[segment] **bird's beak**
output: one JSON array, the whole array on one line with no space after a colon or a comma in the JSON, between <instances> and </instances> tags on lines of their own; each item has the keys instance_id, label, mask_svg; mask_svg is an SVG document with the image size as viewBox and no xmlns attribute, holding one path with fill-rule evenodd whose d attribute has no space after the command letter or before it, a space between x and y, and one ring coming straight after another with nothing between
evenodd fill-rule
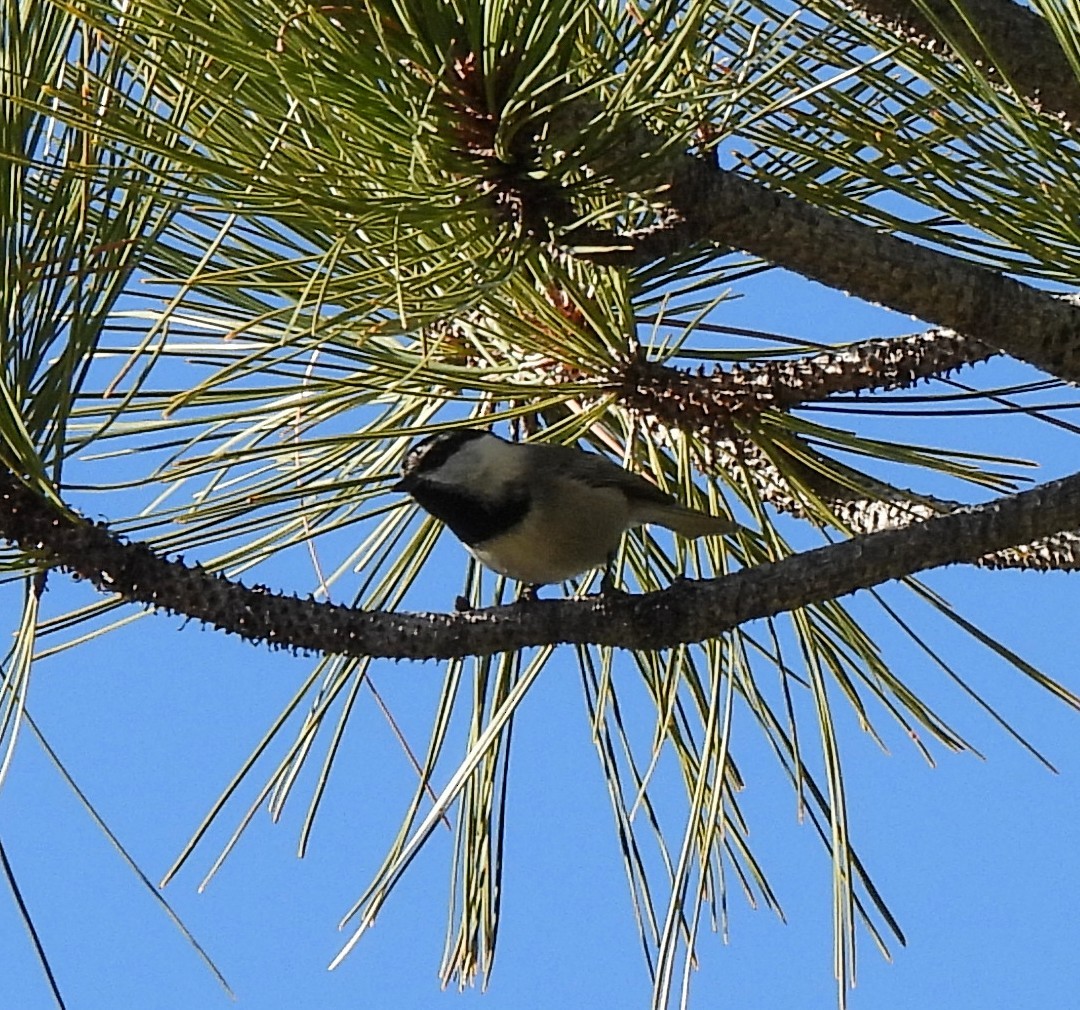
<instances>
[{"instance_id":1,"label":"bird's beak","mask_svg":"<svg viewBox=\"0 0 1080 1010\"><path fill-rule=\"evenodd\" d=\"M408 493L415 485L415 480L411 475L406 475L389 489L394 492L401 492Z\"/></svg>"}]
</instances>

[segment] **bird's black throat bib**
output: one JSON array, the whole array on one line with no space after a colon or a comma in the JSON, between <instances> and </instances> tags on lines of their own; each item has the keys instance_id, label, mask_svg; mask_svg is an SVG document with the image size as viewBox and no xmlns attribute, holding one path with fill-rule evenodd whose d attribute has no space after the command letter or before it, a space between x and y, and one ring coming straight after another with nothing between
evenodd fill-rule
<instances>
[{"instance_id":1,"label":"bird's black throat bib","mask_svg":"<svg viewBox=\"0 0 1080 1010\"><path fill-rule=\"evenodd\" d=\"M528 493L522 488L510 493L497 504L483 500L461 489L456 489L420 479L409 483L408 492L421 507L444 523L467 546L477 546L511 529L525 517L530 505Z\"/></svg>"}]
</instances>

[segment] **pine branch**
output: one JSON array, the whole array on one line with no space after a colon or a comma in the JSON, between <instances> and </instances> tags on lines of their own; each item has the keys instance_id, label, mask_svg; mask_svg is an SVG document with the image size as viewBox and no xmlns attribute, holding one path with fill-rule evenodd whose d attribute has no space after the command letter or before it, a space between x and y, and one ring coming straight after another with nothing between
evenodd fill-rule
<instances>
[{"instance_id":1,"label":"pine branch","mask_svg":"<svg viewBox=\"0 0 1080 1010\"><path fill-rule=\"evenodd\" d=\"M799 456L822 458L823 465L820 471L793 454L785 460L786 475L766 454L747 439L736 442L715 441L710 449L714 455L708 468L737 469L751 478L762 501L767 501L780 511L801 518L809 516L805 495L791 488L793 479L811 491L852 533L865 534L905 527L913 523L969 509L961 502L922 494L877 480L833 460L825 460L812 447L799 441ZM976 566L991 569L1015 569L1045 571L1080 571L1080 531L1063 531L1029 543L1019 544L986 554L972 561Z\"/></svg>"},{"instance_id":2,"label":"pine branch","mask_svg":"<svg viewBox=\"0 0 1080 1010\"><path fill-rule=\"evenodd\" d=\"M675 224L640 235L612 236L608 249L579 250L576 254L596 262L628 266L641 265L711 240L742 249L817 281L997 347L1062 379L1080 382L1080 306L963 259L903 239L768 188L698 157L683 155L676 164L667 193L679 216Z\"/></svg>"},{"instance_id":3,"label":"pine branch","mask_svg":"<svg viewBox=\"0 0 1080 1010\"><path fill-rule=\"evenodd\" d=\"M980 65L992 83L1009 87L1034 110L1060 118L1067 129L1080 123L1080 81L1046 20L1028 7L1005 0L963 0L962 13L952 0L840 0L876 24L883 25L911 45L949 57L958 50Z\"/></svg>"},{"instance_id":4,"label":"pine branch","mask_svg":"<svg viewBox=\"0 0 1080 1010\"><path fill-rule=\"evenodd\" d=\"M946 374L962 366L986 360L996 353L990 346L943 328L894 338L864 340L848 347L786 360L767 361L744 367L716 368L707 375L637 358L616 374L615 383L622 405L667 425L713 437L731 437L742 434L738 425L767 410L789 410L801 404L823 400L834 394L908 388L921 381Z\"/></svg>"},{"instance_id":5,"label":"pine branch","mask_svg":"<svg viewBox=\"0 0 1080 1010\"><path fill-rule=\"evenodd\" d=\"M249 587L176 560L161 559L145 543L124 543L103 526L76 516L31 491L9 473L0 474L0 535L37 559L41 567L68 571L109 593L171 613L180 613L257 643L327 653L403 659L437 659L493 653L555 643L593 643L631 649L654 650L713 638L744 622L836 598L870 586L945 565L972 561L986 554L1080 526L1080 474L963 511L846 541L708 581L679 581L667 590L641 595L613 595L583 600L546 600L454 614L370 612L273 593L263 587Z\"/></svg>"},{"instance_id":6,"label":"pine branch","mask_svg":"<svg viewBox=\"0 0 1080 1010\"><path fill-rule=\"evenodd\" d=\"M804 499L792 489L790 480L739 427L767 409L789 409L842 392L907 388L920 381L992 356L990 347L947 330L932 330L896 338L864 341L839 350L788 360L698 374L653 362L634 361L621 376L620 397L623 405L641 415L646 424L692 432L709 440L711 458L702 468L708 471L741 471L751 477L760 498L784 512L804 519L808 515ZM826 468L843 470L845 484L791 456L785 465L854 533L873 533L965 509L963 502L938 498L895 487L830 460ZM978 567L1068 571L1080 570L1080 532L1061 532L1032 543L1009 547L973 561ZM800 445L800 454L819 455L809 445Z\"/></svg>"}]
</instances>

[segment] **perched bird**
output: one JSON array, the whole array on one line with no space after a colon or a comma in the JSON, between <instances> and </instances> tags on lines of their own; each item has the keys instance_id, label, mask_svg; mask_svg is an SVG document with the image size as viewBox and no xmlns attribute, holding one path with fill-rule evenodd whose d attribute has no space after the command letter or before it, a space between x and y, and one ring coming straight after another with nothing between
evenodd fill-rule
<instances>
[{"instance_id":1,"label":"perched bird","mask_svg":"<svg viewBox=\"0 0 1080 1010\"><path fill-rule=\"evenodd\" d=\"M609 566L625 532L631 528L653 522L690 538L734 532L738 524L685 506L650 482L604 457L568 446L509 442L483 429L460 428L422 438L406 455L402 478L392 489L406 492L426 511L446 524L477 560L494 571L526 584L526 593L534 597L537 586L566 580L590 569ZM604 589L611 589L610 572L605 574Z\"/></svg>"}]
</instances>

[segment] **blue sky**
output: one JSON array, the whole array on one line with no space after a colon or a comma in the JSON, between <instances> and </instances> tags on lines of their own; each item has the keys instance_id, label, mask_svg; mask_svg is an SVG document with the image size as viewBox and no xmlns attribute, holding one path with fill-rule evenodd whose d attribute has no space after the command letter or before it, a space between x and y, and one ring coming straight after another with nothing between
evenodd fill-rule
<instances>
[{"instance_id":1,"label":"blue sky","mask_svg":"<svg viewBox=\"0 0 1080 1010\"><path fill-rule=\"evenodd\" d=\"M344 939L334 926L377 868L412 791L415 776L374 705L360 705L346 737L307 858L294 859L302 801L273 826L262 813L204 894L195 893L200 878L251 796L250 788L167 891L168 898L232 983L243 1008L483 1008L647 1007L649 988L607 799L571 652L543 672L515 727L502 925L490 991L440 992L437 975L447 915L450 833L442 829L410 870L375 927L337 971L324 970ZM888 726L885 755L837 704L854 841L909 939L887 965L862 932L855 1009L1073 1007L1080 983L1074 910L1080 906L1080 739L1077 716L925 608L909 610L952 663L1057 765L1054 776L1011 740L920 654L882 626L862 596L853 603L885 641L889 658L986 756L935 752L937 767L930 769L900 731ZM41 663L34 673L29 708L77 781L151 879L157 880L311 667L313 660L268 653L172 618L149 615L120 631ZM185 1010L233 1005L96 829L25 730L0 799L0 835L71 1008ZM794 800L746 711L737 711L733 748L748 786L738 799L752 825L751 838L786 911L786 926L765 910L751 910L732 887L729 942L702 932L692 1005L756 1008L834 1006L829 862L809 825L797 823ZM1077 596L1075 577L956 568L926 577L967 616L1075 691L1080 683L1072 650ZM747 299L723 308L725 320L830 342L918 330L918 325L812 286L773 276L746 285ZM1075 468L1072 438L1033 421L904 421L907 438L1040 459L1044 479ZM12 900L0 899L0 952L6 969L0 1007L30 1010L52 1005ZM438 665L382 664L373 680L418 747L442 680ZM423 589L425 605L445 610L461 583L465 554L450 543ZM94 595L53 575L46 609L55 614ZM310 589L311 571L298 566L290 589ZM996 378L1029 375L1020 365L995 365ZM865 432L876 422L850 420Z\"/></svg>"}]
</instances>

